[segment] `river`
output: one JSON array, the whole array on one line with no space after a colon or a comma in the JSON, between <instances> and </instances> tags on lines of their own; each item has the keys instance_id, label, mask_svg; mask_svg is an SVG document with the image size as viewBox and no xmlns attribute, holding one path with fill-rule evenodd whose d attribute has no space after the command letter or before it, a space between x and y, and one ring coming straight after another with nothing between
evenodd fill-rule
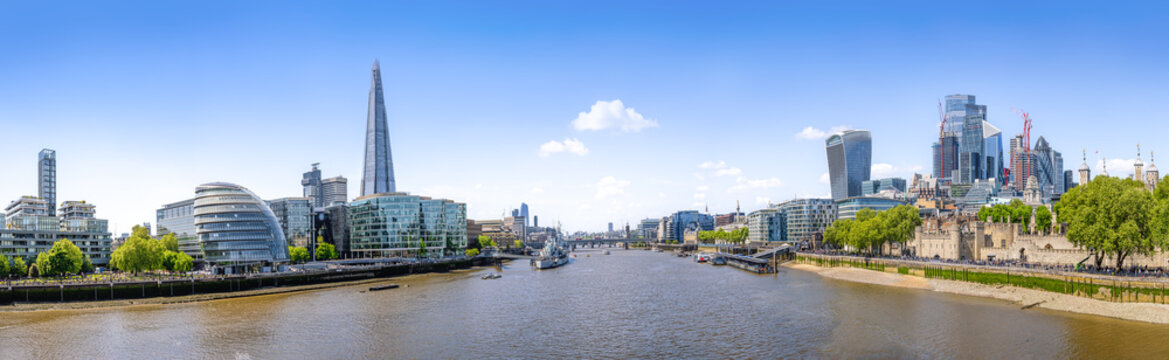
<instances>
[{"instance_id":1,"label":"river","mask_svg":"<svg viewBox=\"0 0 1169 360\"><path fill-rule=\"evenodd\" d=\"M579 251L572 264L552 270L533 271L522 260L502 267L502 279L482 280L478 277L495 269L411 276L386 281L408 286L395 290L363 292L369 285L344 287L306 292L183 304L130 306L105 309L0 313L0 358L144 358L236 358L240 359L359 358L591 358L602 359L661 358L1164 358L1169 352L1169 327L1036 309L1021 310L1018 305L994 300L830 280L799 270L783 269L776 275L755 275L731 268L702 265L664 253L614 250L608 257L597 251Z\"/></svg>"}]
</instances>

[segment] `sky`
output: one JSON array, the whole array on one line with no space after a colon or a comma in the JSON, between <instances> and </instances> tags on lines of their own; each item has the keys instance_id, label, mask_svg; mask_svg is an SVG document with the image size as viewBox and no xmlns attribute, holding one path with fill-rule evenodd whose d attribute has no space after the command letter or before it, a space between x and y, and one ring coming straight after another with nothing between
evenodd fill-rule
<instances>
[{"instance_id":1,"label":"sky","mask_svg":"<svg viewBox=\"0 0 1169 360\"><path fill-rule=\"evenodd\" d=\"M526 202L545 226L559 222L566 231L594 231L686 209L747 212L796 197L828 197L823 137L834 130L853 128L872 131L874 178L930 172L930 144L937 140L938 100L949 94L972 94L988 108L988 120L1012 138L1023 126L1013 107L1032 114L1032 141L1043 135L1064 157L1067 170L1079 167L1082 150L1097 170L1107 157L1111 175L1130 173L1138 142L1148 164L1150 151L1163 151L1169 165L1169 115L1164 105L1169 97L1169 5L1162 2L1025 2L715 1L380 1L362 2L190 1L33 2L0 0L0 203L36 193L36 155L44 147L58 151L58 200L89 200L117 234L153 218L160 205L191 198L197 185L217 180L238 183L267 199L302 195L300 176L318 161L324 176L347 176L351 199L359 194L371 64L380 59L398 190L467 202L469 219L495 219Z\"/></svg>"}]
</instances>

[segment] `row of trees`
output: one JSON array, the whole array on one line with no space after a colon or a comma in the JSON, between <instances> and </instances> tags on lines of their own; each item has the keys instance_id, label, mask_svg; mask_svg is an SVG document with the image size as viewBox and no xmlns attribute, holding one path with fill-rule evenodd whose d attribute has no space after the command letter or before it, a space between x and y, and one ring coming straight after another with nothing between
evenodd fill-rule
<instances>
[{"instance_id":1,"label":"row of trees","mask_svg":"<svg viewBox=\"0 0 1169 360\"><path fill-rule=\"evenodd\" d=\"M315 252L317 261L333 260L340 257L335 245L323 241L323 237L318 237ZM310 251L305 247L301 247L289 246L290 261L294 263L303 263L311 260Z\"/></svg>"},{"instance_id":2,"label":"row of trees","mask_svg":"<svg viewBox=\"0 0 1169 360\"><path fill-rule=\"evenodd\" d=\"M147 271L162 270L173 272L187 272L192 270L193 264L193 258L185 253L178 251L178 242L174 234L167 234L159 239L154 238L149 235L149 230L140 226L134 226L130 237L112 253L110 263L112 267L122 271L136 274Z\"/></svg>"},{"instance_id":3,"label":"row of trees","mask_svg":"<svg viewBox=\"0 0 1169 360\"><path fill-rule=\"evenodd\" d=\"M1102 267L1105 257L1112 257L1117 268L1123 268L1124 261L1134 254L1150 255L1158 249L1165 251L1169 244L1169 176L1162 178L1154 192L1147 191L1142 182L1124 178L1098 176L1088 183L1078 185L1061 196L1061 201L1054 207L1061 221L1068 224L1068 241L1092 252L1096 267Z\"/></svg>"},{"instance_id":4,"label":"row of trees","mask_svg":"<svg viewBox=\"0 0 1169 360\"><path fill-rule=\"evenodd\" d=\"M992 206L985 206L980 209L977 214L978 219L984 221L989 218L992 222L1005 223L1009 222L1027 226L1034 209L1034 213L1037 229L1042 232L1050 232L1052 228L1053 213L1045 206L1041 206L1036 209L1025 204L1020 199L1012 199L1009 204L999 204Z\"/></svg>"},{"instance_id":5,"label":"row of trees","mask_svg":"<svg viewBox=\"0 0 1169 360\"><path fill-rule=\"evenodd\" d=\"M32 264L26 264L25 259L21 257L15 257L10 260L6 255L0 253L0 276L7 277L16 277L59 276L79 274L93 271L94 267L89 257L84 255L82 251L71 241L67 239L60 239L47 251L37 254L33 260Z\"/></svg>"},{"instance_id":6,"label":"row of trees","mask_svg":"<svg viewBox=\"0 0 1169 360\"><path fill-rule=\"evenodd\" d=\"M862 209L856 213L855 219L842 219L836 221L824 231L824 241L840 247L850 248L854 251L866 251L870 253L877 252L886 243L904 243L911 237L915 229L922 221L916 207L908 205L901 205L891 209L878 212L868 208Z\"/></svg>"},{"instance_id":7,"label":"row of trees","mask_svg":"<svg viewBox=\"0 0 1169 360\"><path fill-rule=\"evenodd\" d=\"M748 230L746 227L737 229L728 232L723 229L708 231L699 231L697 235L700 242L705 243L714 243L718 241L722 241L727 243L740 244L746 242L748 235Z\"/></svg>"}]
</instances>

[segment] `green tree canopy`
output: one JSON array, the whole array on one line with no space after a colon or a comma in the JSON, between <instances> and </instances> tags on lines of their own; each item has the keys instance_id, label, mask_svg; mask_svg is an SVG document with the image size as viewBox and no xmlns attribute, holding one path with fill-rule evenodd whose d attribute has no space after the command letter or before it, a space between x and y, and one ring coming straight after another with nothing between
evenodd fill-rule
<instances>
[{"instance_id":1,"label":"green tree canopy","mask_svg":"<svg viewBox=\"0 0 1169 360\"><path fill-rule=\"evenodd\" d=\"M329 243L323 242L317 242L316 255L318 261L330 260L339 258L339 255L334 245Z\"/></svg>"},{"instance_id":2,"label":"green tree canopy","mask_svg":"<svg viewBox=\"0 0 1169 360\"><path fill-rule=\"evenodd\" d=\"M1105 256L1114 256L1117 268L1123 267L1124 260L1133 254L1150 255L1156 248L1165 248L1167 231L1166 201L1154 201L1156 195L1144 190L1143 183L1130 179L1098 176L1087 184L1081 184L1061 196L1060 219L1068 224L1068 240L1077 246L1094 251L1096 265L1101 266Z\"/></svg>"},{"instance_id":3,"label":"green tree canopy","mask_svg":"<svg viewBox=\"0 0 1169 360\"><path fill-rule=\"evenodd\" d=\"M835 221L824 233L824 241L839 247L849 247L856 251L866 250L870 252L880 249L883 245L894 242L903 243L913 236L916 227L920 225L922 221L916 208L908 205L901 205L891 209L879 212L866 208L859 210L856 214L855 219L843 219Z\"/></svg>"},{"instance_id":4,"label":"green tree canopy","mask_svg":"<svg viewBox=\"0 0 1169 360\"><path fill-rule=\"evenodd\" d=\"M487 235L479 235L477 239L478 244L480 249L488 247L498 247L498 244L494 241Z\"/></svg>"},{"instance_id":5,"label":"green tree canopy","mask_svg":"<svg viewBox=\"0 0 1169 360\"><path fill-rule=\"evenodd\" d=\"M10 274L14 275L18 277L28 276L29 269L28 268L23 257L14 257L13 259L11 268L9 270Z\"/></svg>"},{"instance_id":6,"label":"green tree canopy","mask_svg":"<svg viewBox=\"0 0 1169 360\"><path fill-rule=\"evenodd\" d=\"M306 262L310 260L310 254L306 247L301 247L289 246L290 261L294 263L302 263Z\"/></svg>"},{"instance_id":7,"label":"green tree canopy","mask_svg":"<svg viewBox=\"0 0 1169 360\"><path fill-rule=\"evenodd\" d=\"M466 249L464 252L466 256L473 257L479 255L480 252L479 249L473 248L469 248L471 249Z\"/></svg>"},{"instance_id":8,"label":"green tree canopy","mask_svg":"<svg viewBox=\"0 0 1169 360\"><path fill-rule=\"evenodd\" d=\"M160 241L155 240L149 236L145 229L139 226L135 226L132 235L111 254L111 265L117 269L135 274L146 271L162 269L164 247Z\"/></svg>"},{"instance_id":9,"label":"green tree canopy","mask_svg":"<svg viewBox=\"0 0 1169 360\"><path fill-rule=\"evenodd\" d=\"M1046 233L1050 232L1052 224L1052 214L1050 210L1045 206L1038 206L1035 211L1036 225L1038 230L1042 233Z\"/></svg>"},{"instance_id":10,"label":"green tree canopy","mask_svg":"<svg viewBox=\"0 0 1169 360\"><path fill-rule=\"evenodd\" d=\"M4 254L0 252L0 276L7 276L11 274L11 266L9 265L9 261L8 257Z\"/></svg>"},{"instance_id":11,"label":"green tree canopy","mask_svg":"<svg viewBox=\"0 0 1169 360\"><path fill-rule=\"evenodd\" d=\"M161 241L164 250L175 252L179 252L177 237L172 233L167 233L158 240Z\"/></svg>"},{"instance_id":12,"label":"green tree canopy","mask_svg":"<svg viewBox=\"0 0 1169 360\"><path fill-rule=\"evenodd\" d=\"M85 261L85 257L79 248L67 239L60 239L54 243L50 250L39 254L36 261L39 272L41 276L55 276L80 273L83 267Z\"/></svg>"}]
</instances>

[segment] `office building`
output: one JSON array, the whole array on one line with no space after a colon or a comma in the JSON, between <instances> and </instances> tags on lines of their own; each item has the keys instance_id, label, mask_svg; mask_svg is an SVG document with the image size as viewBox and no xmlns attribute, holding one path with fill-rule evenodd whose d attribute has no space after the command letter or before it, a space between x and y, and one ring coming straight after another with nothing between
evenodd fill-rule
<instances>
[{"instance_id":1,"label":"office building","mask_svg":"<svg viewBox=\"0 0 1169 360\"><path fill-rule=\"evenodd\" d=\"M30 264L34 261L37 254L48 251L57 240L68 239L75 244L95 266L104 266L108 264L112 248L112 239L108 229L108 220L96 219L96 208L90 203L71 201L65 202L60 210L61 217L48 215L48 203L39 197L25 196L6 207L6 224L0 231L0 253L7 255L10 259L17 256L22 257Z\"/></svg>"},{"instance_id":2,"label":"office building","mask_svg":"<svg viewBox=\"0 0 1169 360\"><path fill-rule=\"evenodd\" d=\"M959 148L959 183L972 183L975 179L984 179L987 170L985 166L985 149L986 139L984 135L985 116L986 106L967 104L963 124Z\"/></svg>"},{"instance_id":3,"label":"office building","mask_svg":"<svg viewBox=\"0 0 1169 360\"><path fill-rule=\"evenodd\" d=\"M871 133L863 130L847 130L843 132L831 135L826 141L826 150L828 162L832 197L838 199L862 195L861 186L863 181L870 180L871 164Z\"/></svg>"},{"instance_id":4,"label":"office building","mask_svg":"<svg viewBox=\"0 0 1169 360\"><path fill-rule=\"evenodd\" d=\"M293 246L311 248L310 242L313 240L313 213L311 205L311 199L306 197L301 197L297 198L284 198L266 201L269 207L278 221L287 241Z\"/></svg>"},{"instance_id":5,"label":"office building","mask_svg":"<svg viewBox=\"0 0 1169 360\"><path fill-rule=\"evenodd\" d=\"M193 205L194 221L197 237L204 254L204 261L222 273L234 273L252 270L271 271L271 266L289 262L288 243L278 221L272 211L262 199L242 186L221 182L198 185Z\"/></svg>"},{"instance_id":6,"label":"office building","mask_svg":"<svg viewBox=\"0 0 1169 360\"><path fill-rule=\"evenodd\" d=\"M348 224L349 218L348 214L349 206L344 203L339 203L325 208L312 214L314 219L313 224L316 236L320 237L322 241L334 245L338 253L341 258L347 258L351 257L351 253L350 228Z\"/></svg>"},{"instance_id":7,"label":"office building","mask_svg":"<svg viewBox=\"0 0 1169 360\"><path fill-rule=\"evenodd\" d=\"M373 64L371 84L368 105L364 166L361 189L362 197L385 193L395 193L396 189L392 159L391 147L384 101L379 63L375 60Z\"/></svg>"},{"instance_id":8,"label":"office building","mask_svg":"<svg viewBox=\"0 0 1169 360\"><path fill-rule=\"evenodd\" d=\"M57 180L55 150L48 149L44 149L39 153L38 168L38 196L48 204L48 215L52 216L56 216L56 203L57 197L56 178Z\"/></svg>"},{"instance_id":9,"label":"office building","mask_svg":"<svg viewBox=\"0 0 1169 360\"><path fill-rule=\"evenodd\" d=\"M856 212L862 209L871 209L875 211L884 211L900 205L906 205L907 202L897 199L882 197L863 197L854 197L836 201L835 205L836 217L837 220L846 219L855 219Z\"/></svg>"},{"instance_id":10,"label":"office building","mask_svg":"<svg viewBox=\"0 0 1169 360\"><path fill-rule=\"evenodd\" d=\"M640 221L637 228L637 236L644 239L656 239L659 225L661 219L647 218Z\"/></svg>"},{"instance_id":11,"label":"office building","mask_svg":"<svg viewBox=\"0 0 1169 360\"><path fill-rule=\"evenodd\" d=\"M665 230L666 234L665 241L676 241L680 243L684 241L686 232L701 231L707 231L714 230L714 218L707 214L702 214L695 210L678 211L671 215Z\"/></svg>"},{"instance_id":12,"label":"office building","mask_svg":"<svg viewBox=\"0 0 1169 360\"><path fill-rule=\"evenodd\" d=\"M822 240L823 231L835 220L835 203L830 199L821 199L809 198L791 200L772 206L779 212L783 214L785 220L786 236L783 241L804 242L817 248Z\"/></svg>"},{"instance_id":13,"label":"office building","mask_svg":"<svg viewBox=\"0 0 1169 360\"><path fill-rule=\"evenodd\" d=\"M302 179L301 184L303 188L303 197L310 199L311 208L322 208L325 206L324 197L324 191L321 173L318 167L320 163L313 163L310 171L304 173Z\"/></svg>"},{"instance_id":14,"label":"office building","mask_svg":"<svg viewBox=\"0 0 1169 360\"><path fill-rule=\"evenodd\" d=\"M980 178L985 179L997 179L997 182L1001 184L1006 180L1004 176L1003 139L1001 130L984 120L983 123L983 133L984 139L983 150L983 154L985 174Z\"/></svg>"},{"instance_id":15,"label":"office building","mask_svg":"<svg viewBox=\"0 0 1169 360\"><path fill-rule=\"evenodd\" d=\"M786 219L784 214L773 208L768 208L751 212L747 216L748 238L748 242L755 243L774 242L783 241L786 237Z\"/></svg>"},{"instance_id":16,"label":"office building","mask_svg":"<svg viewBox=\"0 0 1169 360\"><path fill-rule=\"evenodd\" d=\"M1032 150L1031 158L1033 162L1030 176L1036 177L1039 190L1044 196L1048 197L1055 195L1062 194L1062 184L1063 172L1062 155L1053 149L1044 137L1040 136L1036 142L1035 146Z\"/></svg>"},{"instance_id":17,"label":"office building","mask_svg":"<svg viewBox=\"0 0 1169 360\"><path fill-rule=\"evenodd\" d=\"M203 258L203 252L197 237L194 219L194 198L184 200L164 205L156 211L157 236L161 236L172 233L175 235L180 251L192 257L196 262L201 263Z\"/></svg>"},{"instance_id":18,"label":"office building","mask_svg":"<svg viewBox=\"0 0 1169 360\"><path fill-rule=\"evenodd\" d=\"M529 209L527 204L525 203L521 203L521 206L519 210L519 216L522 216L525 220L524 226L526 227L529 226L528 219L530 219Z\"/></svg>"},{"instance_id":19,"label":"office building","mask_svg":"<svg viewBox=\"0 0 1169 360\"><path fill-rule=\"evenodd\" d=\"M608 232L612 233L614 230L614 226L612 222L609 222L608 225Z\"/></svg>"},{"instance_id":20,"label":"office building","mask_svg":"<svg viewBox=\"0 0 1169 360\"><path fill-rule=\"evenodd\" d=\"M323 206L327 207L347 203L348 201L347 179L340 176L324 179L322 182L323 194Z\"/></svg>"},{"instance_id":21,"label":"office building","mask_svg":"<svg viewBox=\"0 0 1169 360\"><path fill-rule=\"evenodd\" d=\"M906 185L906 180L902 178L886 178L882 179L870 180L862 182L862 196L869 196L884 192L888 192L905 193L907 188Z\"/></svg>"},{"instance_id":22,"label":"office building","mask_svg":"<svg viewBox=\"0 0 1169 360\"><path fill-rule=\"evenodd\" d=\"M957 177L959 153L958 155L959 143L959 138L951 133L945 135L940 139L940 143L935 143L931 146L933 153L933 177L944 181Z\"/></svg>"},{"instance_id":23,"label":"office building","mask_svg":"<svg viewBox=\"0 0 1169 360\"><path fill-rule=\"evenodd\" d=\"M425 245L426 256L440 256L446 253L460 253L466 248L467 240L466 205L452 201L402 193L384 193L360 197L351 202L349 212L350 244L352 256L365 258L374 257L418 256Z\"/></svg>"}]
</instances>

